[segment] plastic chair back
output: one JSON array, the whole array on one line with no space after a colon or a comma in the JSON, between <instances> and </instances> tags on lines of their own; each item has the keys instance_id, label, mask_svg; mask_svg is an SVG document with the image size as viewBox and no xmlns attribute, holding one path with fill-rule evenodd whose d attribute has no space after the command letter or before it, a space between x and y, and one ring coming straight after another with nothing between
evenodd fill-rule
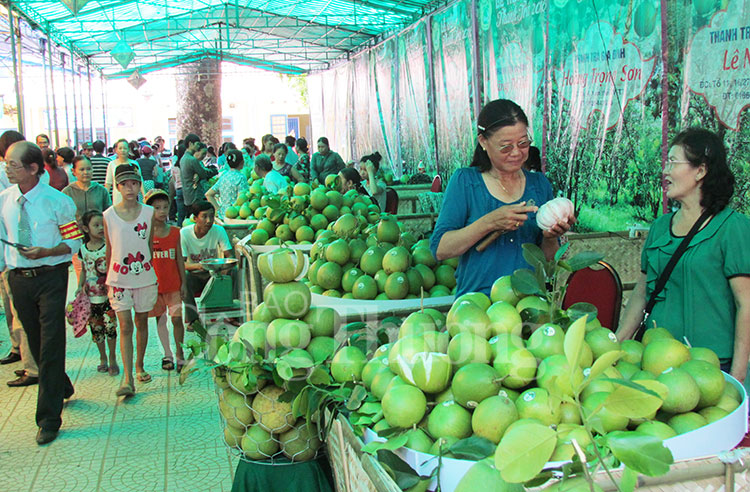
<instances>
[{"instance_id":1,"label":"plastic chair back","mask_svg":"<svg viewBox=\"0 0 750 492\"><path fill-rule=\"evenodd\" d=\"M431 191L436 193L442 191L442 179L440 175L436 175L432 182L431 189Z\"/></svg>"},{"instance_id":2,"label":"plastic chair back","mask_svg":"<svg viewBox=\"0 0 750 492\"><path fill-rule=\"evenodd\" d=\"M397 192L392 188L388 187L386 190L386 201L385 208L384 212L394 215L398 213L398 208L399 198Z\"/></svg>"},{"instance_id":3,"label":"plastic chair back","mask_svg":"<svg viewBox=\"0 0 750 492\"><path fill-rule=\"evenodd\" d=\"M568 280L568 284L562 307L566 309L577 302L587 302L596 306L598 313L598 318L603 326L615 331L618 327L622 302L622 284L619 276L612 266L604 261L598 261L598 268L588 267L573 273Z\"/></svg>"}]
</instances>

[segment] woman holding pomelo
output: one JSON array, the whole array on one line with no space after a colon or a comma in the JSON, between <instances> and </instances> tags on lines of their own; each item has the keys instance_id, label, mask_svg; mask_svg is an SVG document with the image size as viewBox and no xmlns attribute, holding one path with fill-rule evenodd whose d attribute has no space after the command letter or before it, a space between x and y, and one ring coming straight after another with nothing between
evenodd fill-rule
<instances>
[{"instance_id":1,"label":"woman holding pomelo","mask_svg":"<svg viewBox=\"0 0 750 492\"><path fill-rule=\"evenodd\" d=\"M456 274L457 284L456 295L471 292L483 292L489 295L492 284L499 277L513 273L516 269L529 267L522 254L522 243L533 243L540 246L550 260L559 246L558 238L566 232L572 224L565 222L556 224L549 231L542 231L534 220L537 208L553 198L552 186L542 173L531 173L522 168L528 157L531 139L528 133L528 120L522 109L513 101L501 99L489 102L481 111L478 118L478 141L470 167L458 169L448 183L442 208L431 239L431 249L438 260L461 257ZM477 248L488 236L497 238L487 245Z\"/></svg>"},{"instance_id":2,"label":"woman holding pomelo","mask_svg":"<svg viewBox=\"0 0 750 492\"><path fill-rule=\"evenodd\" d=\"M719 356L722 369L740 381L745 380L750 352L750 231L750 219L727 206L734 191L734 177L727 164L726 150L721 139L709 130L692 128L681 132L672 143L663 173L663 183L667 197L681 204L677 211L663 215L654 221L642 251L641 274L629 302L617 335L622 339L633 337L644 316L643 311L661 273L679 244L705 211L709 214L677 263L646 321L649 328L655 324L666 329L679 341L687 340L691 345L710 348Z\"/></svg>"}]
</instances>

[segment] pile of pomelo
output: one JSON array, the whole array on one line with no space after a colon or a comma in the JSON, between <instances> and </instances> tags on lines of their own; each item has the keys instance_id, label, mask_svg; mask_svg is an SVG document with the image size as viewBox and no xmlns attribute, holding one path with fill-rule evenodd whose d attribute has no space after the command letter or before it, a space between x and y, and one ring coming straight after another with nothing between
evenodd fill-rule
<instances>
[{"instance_id":1,"label":"pile of pomelo","mask_svg":"<svg viewBox=\"0 0 750 492\"><path fill-rule=\"evenodd\" d=\"M294 394L290 394L289 380L305 375L315 364L323 364L333 356L336 346L333 336L340 323L339 315L331 308L311 307L311 295L307 286L295 280L306 262L301 251L283 248L259 256L259 270L269 283L265 290L265 301L255 311L252 319L239 327L231 340L223 348L225 361L231 361L214 370L214 382L221 388L220 411L226 422L224 434L226 442L230 447L241 449L249 460L262 460L284 456L293 461L304 461L314 458L321 444L317 422L307 422L304 417L296 417L292 410ZM279 368L283 364L289 377L275 377L284 372ZM272 374L271 366L276 366L277 375ZM253 357L249 356L248 347L252 347Z\"/></svg>"},{"instance_id":2,"label":"pile of pomelo","mask_svg":"<svg viewBox=\"0 0 750 492\"><path fill-rule=\"evenodd\" d=\"M440 297L453 295L456 286L455 273L457 258L438 262L433 256L427 239L417 241L411 233L404 231L394 216L382 214L377 222L370 224L349 213L340 216L328 230L319 234L310 251L311 264L307 276L312 293L326 296L365 300L394 300L418 298L424 292L424 297Z\"/></svg>"},{"instance_id":3,"label":"pile of pomelo","mask_svg":"<svg viewBox=\"0 0 750 492\"><path fill-rule=\"evenodd\" d=\"M694 430L724 417L740 406L740 394L734 386L725 382L716 354L706 348L689 348L660 327L646 331L643 341L619 341L614 333L596 321L578 320L579 331L585 324L585 338L580 348L579 367L571 368L565 353L565 328L551 323L542 324L529 334L520 314L527 308L549 309L545 298L521 297L511 288L509 276L496 280L490 297L480 293L467 294L456 299L446 317L434 310L412 313L402 323L396 342L381 346L353 377L362 382L382 406L382 418L373 425L374 432L397 427L408 434L407 447L433 455L462 439L477 435L499 445L494 462L501 469L504 436L526 432L523 426L552 427L558 440L548 461L569 461L575 452L571 441L574 437L584 450L593 442L582 424L583 413L597 436L616 431L633 430L665 439ZM613 394L644 395L614 381L621 379L637 383L652 392L649 411L639 411L639 401L608 397ZM579 395L580 407L574 403L574 388L589 377L593 369L595 375ZM608 367L612 361L617 363L600 373L596 367Z\"/></svg>"}]
</instances>

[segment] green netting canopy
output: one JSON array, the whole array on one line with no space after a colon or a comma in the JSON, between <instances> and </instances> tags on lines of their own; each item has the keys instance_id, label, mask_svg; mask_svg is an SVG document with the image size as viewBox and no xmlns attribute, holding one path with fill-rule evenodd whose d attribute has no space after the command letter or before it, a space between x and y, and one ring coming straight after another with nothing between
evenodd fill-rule
<instances>
[{"instance_id":1,"label":"green netting canopy","mask_svg":"<svg viewBox=\"0 0 750 492\"><path fill-rule=\"evenodd\" d=\"M327 69L334 61L347 58L351 52L368 45L414 21L445 2L430 0L314 0L296 1L274 0L240 0L234 1L198 0L15 0L11 3L28 21L37 26L55 41L88 60L108 78L128 77L136 68L140 74L208 57L289 73L302 73L310 70Z\"/></svg>"}]
</instances>

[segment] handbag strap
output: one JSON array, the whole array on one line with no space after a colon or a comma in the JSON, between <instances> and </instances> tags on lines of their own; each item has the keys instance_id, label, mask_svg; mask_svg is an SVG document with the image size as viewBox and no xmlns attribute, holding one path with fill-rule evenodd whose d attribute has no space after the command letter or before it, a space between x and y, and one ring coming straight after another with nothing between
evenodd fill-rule
<instances>
[{"instance_id":1,"label":"handbag strap","mask_svg":"<svg viewBox=\"0 0 750 492\"><path fill-rule=\"evenodd\" d=\"M707 209L701 215L681 242L657 280L655 287L643 311L644 315L644 321L650 314L656 302L656 298L664 288L671 274L679 260L688 247L693 237L697 234L700 229L702 224L710 217L711 213Z\"/></svg>"}]
</instances>

